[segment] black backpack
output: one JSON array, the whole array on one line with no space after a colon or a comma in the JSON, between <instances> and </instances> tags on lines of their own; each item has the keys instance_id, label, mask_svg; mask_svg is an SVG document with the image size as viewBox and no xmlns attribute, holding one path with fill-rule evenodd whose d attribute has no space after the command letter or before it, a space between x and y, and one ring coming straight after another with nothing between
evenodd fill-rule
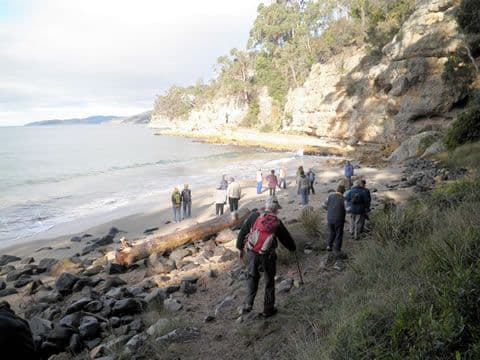
<instances>
[{"instance_id":1,"label":"black backpack","mask_svg":"<svg viewBox=\"0 0 480 360\"><path fill-rule=\"evenodd\" d=\"M352 201L351 199L352 204L357 205L359 205L363 203L363 200L359 191L354 191L352 195Z\"/></svg>"}]
</instances>

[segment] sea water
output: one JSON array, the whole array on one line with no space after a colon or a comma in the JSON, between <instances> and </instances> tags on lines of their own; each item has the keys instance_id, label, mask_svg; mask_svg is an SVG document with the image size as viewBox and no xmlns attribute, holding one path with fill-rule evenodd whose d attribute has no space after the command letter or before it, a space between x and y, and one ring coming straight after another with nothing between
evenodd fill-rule
<instances>
[{"instance_id":1,"label":"sea water","mask_svg":"<svg viewBox=\"0 0 480 360\"><path fill-rule=\"evenodd\" d=\"M252 148L200 143L189 139L177 137L154 136L152 129L136 125L72 125L68 126L0 127L0 248L29 240L58 225L80 220L92 227L102 214L115 212L125 216L142 211L153 204L170 205L170 193L174 186L189 183L194 194L195 188L212 186L212 192L223 174L241 179L255 179L256 168L276 168L298 155L293 153L274 153Z\"/></svg>"}]
</instances>

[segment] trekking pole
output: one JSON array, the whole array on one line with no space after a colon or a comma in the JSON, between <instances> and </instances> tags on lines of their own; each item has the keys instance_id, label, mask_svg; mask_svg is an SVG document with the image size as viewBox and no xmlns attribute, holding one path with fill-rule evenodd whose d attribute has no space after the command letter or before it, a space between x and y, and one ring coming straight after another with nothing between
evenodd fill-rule
<instances>
[{"instance_id":1,"label":"trekking pole","mask_svg":"<svg viewBox=\"0 0 480 360\"><path fill-rule=\"evenodd\" d=\"M304 284L303 277L302 278L302 273L301 271L299 262L297 253L295 250L295 257L297 265L299 275L300 279L300 283L298 284L302 285Z\"/></svg>"}]
</instances>

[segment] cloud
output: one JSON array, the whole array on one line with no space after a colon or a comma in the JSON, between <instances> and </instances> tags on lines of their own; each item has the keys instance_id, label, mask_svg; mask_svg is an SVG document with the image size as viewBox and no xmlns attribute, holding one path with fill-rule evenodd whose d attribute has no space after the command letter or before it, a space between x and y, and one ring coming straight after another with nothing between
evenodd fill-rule
<instances>
[{"instance_id":1,"label":"cloud","mask_svg":"<svg viewBox=\"0 0 480 360\"><path fill-rule=\"evenodd\" d=\"M151 107L155 95L160 93L173 84L184 85L195 82L198 78L209 79L213 74L213 66L217 57L227 52L231 47L243 47L247 40L249 30L255 18L259 0L186 0L182 1L152 0L21 0L10 3L9 12L0 17L0 125L15 124L52 117L56 118L92 115L103 109L110 114L123 114L142 111Z\"/></svg>"}]
</instances>

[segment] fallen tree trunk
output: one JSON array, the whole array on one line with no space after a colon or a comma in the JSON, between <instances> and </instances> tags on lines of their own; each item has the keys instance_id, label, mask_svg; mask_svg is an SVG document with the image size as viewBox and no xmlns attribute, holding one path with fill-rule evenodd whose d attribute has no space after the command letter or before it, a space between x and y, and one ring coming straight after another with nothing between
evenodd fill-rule
<instances>
[{"instance_id":1,"label":"fallen tree trunk","mask_svg":"<svg viewBox=\"0 0 480 360\"><path fill-rule=\"evenodd\" d=\"M250 209L242 208L237 211L235 217L230 214L226 214L192 226L183 230L168 234L154 237L138 245L124 248L116 252L115 257L117 263L128 266L138 261L147 257L153 253L162 253L176 248L190 242L202 239L206 237L217 233L224 229L237 226L243 222L250 213Z\"/></svg>"}]
</instances>

